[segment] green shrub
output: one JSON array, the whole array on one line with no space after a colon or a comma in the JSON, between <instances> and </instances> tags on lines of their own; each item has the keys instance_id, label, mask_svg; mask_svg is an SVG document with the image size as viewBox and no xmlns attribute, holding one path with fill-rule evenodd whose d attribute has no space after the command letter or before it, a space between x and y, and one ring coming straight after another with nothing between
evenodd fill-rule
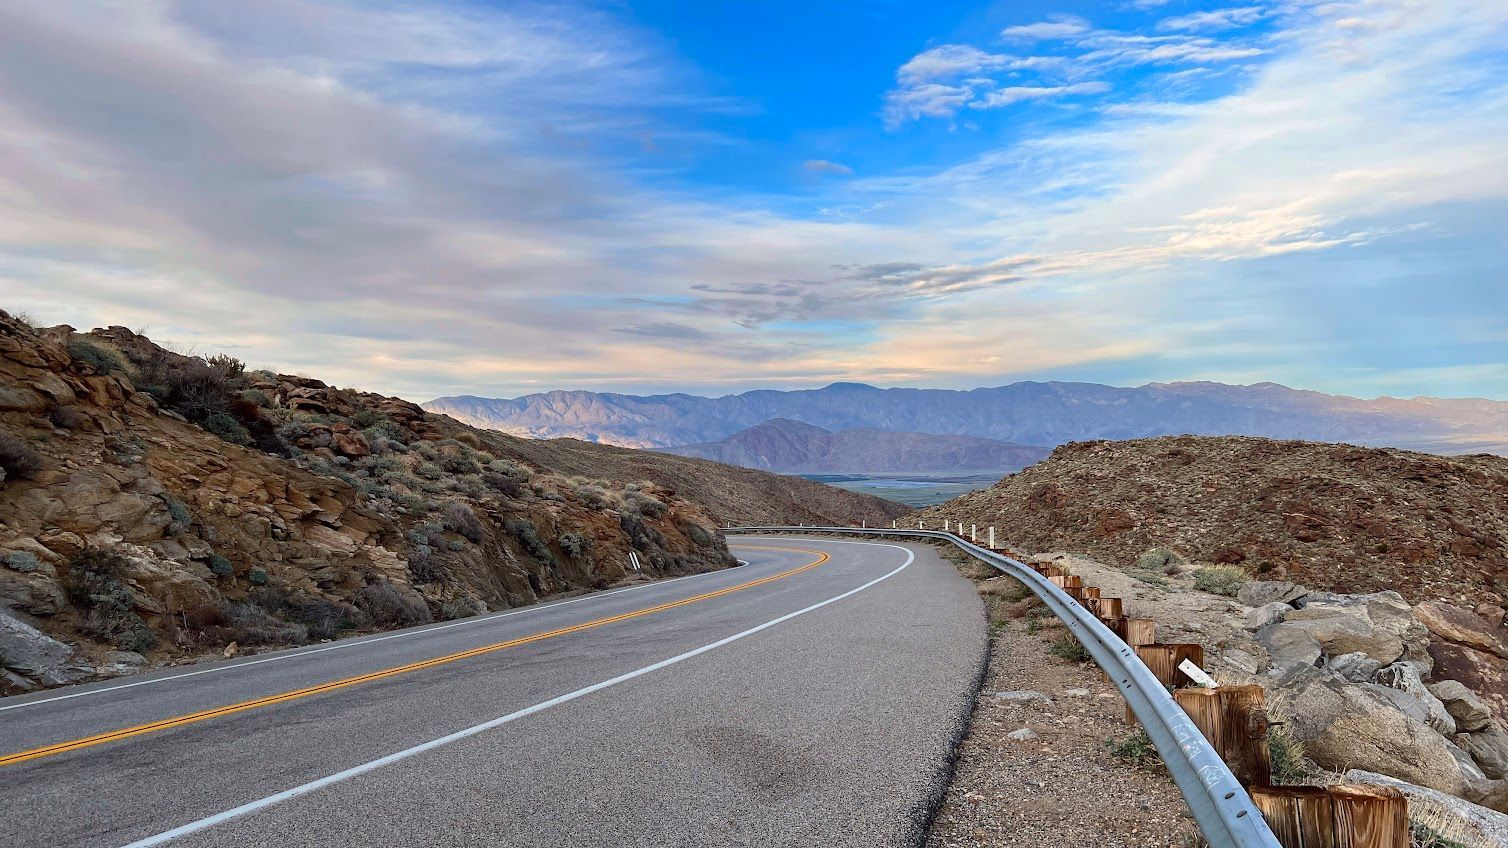
<instances>
[{"instance_id":1,"label":"green shrub","mask_svg":"<svg viewBox=\"0 0 1508 848\"><path fill-rule=\"evenodd\" d=\"M453 532L459 533L473 543L480 543L485 536L484 526L469 505L456 501L446 503L442 511L443 520L445 528Z\"/></svg>"},{"instance_id":2,"label":"green shrub","mask_svg":"<svg viewBox=\"0 0 1508 848\"><path fill-rule=\"evenodd\" d=\"M143 652L155 646L157 637L146 623L135 611L135 598L125 581L126 561L118 554L100 549L86 549L71 559L63 582L66 595L72 603L86 611L81 622L81 630L94 638L112 643L120 650Z\"/></svg>"},{"instance_id":3,"label":"green shrub","mask_svg":"<svg viewBox=\"0 0 1508 848\"><path fill-rule=\"evenodd\" d=\"M704 527L698 524L692 523L687 524L687 533L693 543L700 547L710 547L716 545L716 539L714 535Z\"/></svg>"},{"instance_id":4,"label":"green shrub","mask_svg":"<svg viewBox=\"0 0 1508 848\"><path fill-rule=\"evenodd\" d=\"M273 616L261 605L248 601L228 603L221 608L220 612L223 623L219 630L221 641L235 641L246 646L300 644L308 640L308 630L300 624L287 622Z\"/></svg>"},{"instance_id":5,"label":"green shrub","mask_svg":"<svg viewBox=\"0 0 1508 848\"><path fill-rule=\"evenodd\" d=\"M9 479L32 479L41 471L43 464L41 457L26 441L4 430L0 430L0 484Z\"/></svg>"},{"instance_id":6,"label":"green shrub","mask_svg":"<svg viewBox=\"0 0 1508 848\"><path fill-rule=\"evenodd\" d=\"M127 372L127 361L118 351L104 343L79 335L72 335L65 344L70 357L74 362L85 363L93 367L96 372L102 374L118 374Z\"/></svg>"},{"instance_id":7,"label":"green shrub","mask_svg":"<svg viewBox=\"0 0 1508 848\"><path fill-rule=\"evenodd\" d=\"M662 516L669 508L666 504L652 496L636 490L625 491L624 500L624 509L652 519Z\"/></svg>"},{"instance_id":8,"label":"green shrub","mask_svg":"<svg viewBox=\"0 0 1508 848\"><path fill-rule=\"evenodd\" d=\"M247 576L250 583L255 586L264 586L268 584L269 580L268 574L263 568L251 568Z\"/></svg>"},{"instance_id":9,"label":"green shrub","mask_svg":"<svg viewBox=\"0 0 1508 848\"><path fill-rule=\"evenodd\" d=\"M226 557L218 553L212 555L209 560L208 565L209 570L216 576L222 578L232 577L234 573L234 567L232 562Z\"/></svg>"},{"instance_id":10,"label":"green shrub","mask_svg":"<svg viewBox=\"0 0 1508 848\"><path fill-rule=\"evenodd\" d=\"M573 558L580 558L589 550L591 540L582 534L574 532L568 532L559 537L558 542L563 551Z\"/></svg>"},{"instance_id":11,"label":"green shrub","mask_svg":"<svg viewBox=\"0 0 1508 848\"><path fill-rule=\"evenodd\" d=\"M1166 547L1155 547L1145 552L1138 557L1134 567L1139 570L1168 574L1176 573L1186 562L1185 558Z\"/></svg>"},{"instance_id":12,"label":"green shrub","mask_svg":"<svg viewBox=\"0 0 1508 848\"><path fill-rule=\"evenodd\" d=\"M533 523L525 519L511 519L506 526L511 535L518 539L524 549L536 559L552 564L557 562L554 554L540 536L537 529Z\"/></svg>"},{"instance_id":13,"label":"green shrub","mask_svg":"<svg viewBox=\"0 0 1508 848\"><path fill-rule=\"evenodd\" d=\"M1199 590L1226 596L1234 597L1242 586L1249 582L1249 576L1245 570L1234 566L1213 566L1200 569L1194 573L1194 587Z\"/></svg>"},{"instance_id":14,"label":"green shrub","mask_svg":"<svg viewBox=\"0 0 1508 848\"><path fill-rule=\"evenodd\" d=\"M360 591L355 599L356 607L368 616L375 625L381 628L399 627L427 623L433 620L427 606L420 600L405 594L392 584L384 580L369 584Z\"/></svg>"},{"instance_id":15,"label":"green shrub","mask_svg":"<svg viewBox=\"0 0 1508 848\"><path fill-rule=\"evenodd\" d=\"M1133 568L1125 572L1130 576L1142 582L1158 588L1167 588L1170 582L1159 572Z\"/></svg>"},{"instance_id":16,"label":"green shrub","mask_svg":"<svg viewBox=\"0 0 1508 848\"><path fill-rule=\"evenodd\" d=\"M1144 731L1139 730L1125 738L1108 740L1106 746L1112 755L1130 761L1135 767L1160 760L1155 746Z\"/></svg>"},{"instance_id":17,"label":"green shrub","mask_svg":"<svg viewBox=\"0 0 1508 848\"><path fill-rule=\"evenodd\" d=\"M1413 821L1410 825L1411 848L1472 848L1465 843L1450 838L1438 832L1423 822Z\"/></svg>"},{"instance_id":18,"label":"green shrub","mask_svg":"<svg viewBox=\"0 0 1508 848\"><path fill-rule=\"evenodd\" d=\"M437 464L433 462L423 462L415 470L417 475L426 479L433 480L437 480L445 476L444 470Z\"/></svg>"},{"instance_id":19,"label":"green shrub","mask_svg":"<svg viewBox=\"0 0 1508 848\"><path fill-rule=\"evenodd\" d=\"M1055 639L1049 647L1049 652L1054 656L1067 661L1076 662L1084 662L1090 660L1091 656L1078 639L1070 633L1064 632Z\"/></svg>"},{"instance_id":20,"label":"green shrub","mask_svg":"<svg viewBox=\"0 0 1508 848\"><path fill-rule=\"evenodd\" d=\"M526 467L514 462L503 459L498 459L490 462L487 469L491 472L504 475L511 478L520 483L526 483L532 478L532 472Z\"/></svg>"},{"instance_id":21,"label":"green shrub","mask_svg":"<svg viewBox=\"0 0 1508 848\"><path fill-rule=\"evenodd\" d=\"M1274 785L1297 785L1307 783L1312 776L1305 758L1305 749L1303 743L1292 735L1286 726L1279 724L1270 725L1268 736L1268 744Z\"/></svg>"},{"instance_id":22,"label":"green shrub","mask_svg":"<svg viewBox=\"0 0 1508 848\"><path fill-rule=\"evenodd\" d=\"M208 415L203 424L204 428L213 434L230 443L242 446L248 446L252 444L252 439L249 431L234 417L228 413L219 412Z\"/></svg>"},{"instance_id":23,"label":"green shrub","mask_svg":"<svg viewBox=\"0 0 1508 848\"><path fill-rule=\"evenodd\" d=\"M179 535L191 526L193 518L189 507L179 500L168 498L167 505L170 521L167 531L170 535Z\"/></svg>"}]
</instances>

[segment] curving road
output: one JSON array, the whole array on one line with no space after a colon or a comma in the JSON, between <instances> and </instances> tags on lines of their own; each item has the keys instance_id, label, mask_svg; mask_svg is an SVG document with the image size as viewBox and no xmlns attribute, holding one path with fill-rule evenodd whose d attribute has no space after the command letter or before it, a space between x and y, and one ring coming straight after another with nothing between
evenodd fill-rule
<instances>
[{"instance_id":1,"label":"curving road","mask_svg":"<svg viewBox=\"0 0 1508 848\"><path fill-rule=\"evenodd\" d=\"M897 846L918 844L942 789L954 741L964 725L986 654L984 611L970 585L928 547L809 538L735 537L733 549L748 565L461 621L0 700L0 846L527 846Z\"/></svg>"}]
</instances>

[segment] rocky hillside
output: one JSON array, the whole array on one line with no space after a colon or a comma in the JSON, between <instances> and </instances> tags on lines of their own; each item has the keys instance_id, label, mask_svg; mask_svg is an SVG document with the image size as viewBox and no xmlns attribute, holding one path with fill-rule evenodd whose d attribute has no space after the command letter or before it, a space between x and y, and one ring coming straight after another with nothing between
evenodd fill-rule
<instances>
[{"instance_id":1,"label":"rocky hillside","mask_svg":"<svg viewBox=\"0 0 1508 848\"><path fill-rule=\"evenodd\" d=\"M1470 608L1485 600L1499 604L1508 592L1508 459L1487 455L1451 457L1343 445L1233 437L1180 436L1121 442L1074 443L1057 448L1050 458L993 486L924 511L920 517L940 525L944 517L998 527L1004 539L1026 551L1075 550L1127 568L1152 547L1168 547L1192 560L1236 565L1252 574L1334 591L1365 592L1395 589L1412 601L1450 599Z\"/></svg>"},{"instance_id":2,"label":"rocky hillside","mask_svg":"<svg viewBox=\"0 0 1508 848\"><path fill-rule=\"evenodd\" d=\"M909 513L911 508L895 502L799 478L693 458L682 457L568 439L528 440L488 432L482 436L506 455L568 474L598 473L617 479L646 479L685 494L723 526L766 524L792 524L852 526L865 522L873 526Z\"/></svg>"},{"instance_id":3,"label":"rocky hillside","mask_svg":"<svg viewBox=\"0 0 1508 848\"><path fill-rule=\"evenodd\" d=\"M627 552L637 550L649 577L719 569L733 563L717 527L728 515L811 521L901 511L900 506L843 492L812 484L787 487L787 478L662 456L638 464L610 448L539 445L471 428L402 400L328 386L314 379L247 370L234 358L180 356L120 327L82 335L64 327L38 331L0 311L0 692L65 683L211 651L291 644L523 605L563 592L599 588L626 578ZM718 515L689 500L700 490ZM667 460L670 470L656 477L654 460Z\"/></svg>"},{"instance_id":4,"label":"rocky hillside","mask_svg":"<svg viewBox=\"0 0 1508 848\"><path fill-rule=\"evenodd\" d=\"M787 473L922 472L990 470L1000 472L1017 470L1047 457L1047 449L970 436L893 432L866 427L835 432L790 419L772 419L716 442L657 449L664 453L708 459L740 466Z\"/></svg>"},{"instance_id":5,"label":"rocky hillside","mask_svg":"<svg viewBox=\"0 0 1508 848\"><path fill-rule=\"evenodd\" d=\"M1292 389L1272 383L1238 386L1207 382L1157 383L1131 388L1068 382L1021 382L1003 386L965 391L877 387L855 383L836 383L820 389L793 391L761 390L713 398L683 394L640 396L582 391L555 391L510 399L457 396L432 400L424 406L474 425L537 438L569 437L633 447L653 448L714 442L773 418L791 419L833 431L865 427L894 432L966 435L1024 444L1053 446L1080 439L1129 439L1172 434L1236 434L1288 439L1328 440L1456 453L1483 451L1508 454L1508 402L1479 399L1395 398L1360 399Z\"/></svg>"}]
</instances>

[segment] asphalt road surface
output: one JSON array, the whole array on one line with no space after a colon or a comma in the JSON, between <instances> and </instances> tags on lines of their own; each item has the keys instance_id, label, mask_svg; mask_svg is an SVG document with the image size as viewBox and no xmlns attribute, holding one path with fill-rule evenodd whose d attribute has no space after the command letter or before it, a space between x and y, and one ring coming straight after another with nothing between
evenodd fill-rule
<instances>
[{"instance_id":1,"label":"asphalt road surface","mask_svg":"<svg viewBox=\"0 0 1508 848\"><path fill-rule=\"evenodd\" d=\"M897 846L919 844L946 778L953 742L962 731L987 651L983 609L971 586L928 547L808 538L733 537L743 567L454 622L0 700L0 845L7 846L600 846Z\"/></svg>"}]
</instances>

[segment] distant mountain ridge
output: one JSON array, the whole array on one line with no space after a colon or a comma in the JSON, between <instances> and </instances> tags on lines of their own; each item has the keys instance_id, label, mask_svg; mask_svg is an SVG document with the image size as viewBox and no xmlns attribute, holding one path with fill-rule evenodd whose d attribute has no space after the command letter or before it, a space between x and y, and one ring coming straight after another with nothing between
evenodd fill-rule
<instances>
[{"instance_id":1,"label":"distant mountain ridge","mask_svg":"<svg viewBox=\"0 0 1508 848\"><path fill-rule=\"evenodd\" d=\"M972 436L1029 445L1054 446L1075 440L1138 438L1174 434L1237 435L1348 442L1450 453L1481 452L1508 453L1508 402L1483 399L1395 398L1362 399L1287 388L1271 382L1244 386L1207 382L1155 383L1129 389L1090 383L1022 382L965 391L903 388L882 389L858 383L836 383L820 389L790 391L760 390L714 398L682 394L641 396L583 391L555 391L506 400L465 396L439 398L423 405L475 425L533 438L571 437L632 447L657 448L715 442L771 419L789 419L833 431L867 428L889 431Z\"/></svg>"},{"instance_id":2,"label":"distant mountain ridge","mask_svg":"<svg viewBox=\"0 0 1508 848\"><path fill-rule=\"evenodd\" d=\"M663 453L713 460L722 463L784 473L962 471L1017 471L1048 456L1048 449L971 436L892 432L863 427L834 432L791 419L772 419L715 442L655 449Z\"/></svg>"}]
</instances>

